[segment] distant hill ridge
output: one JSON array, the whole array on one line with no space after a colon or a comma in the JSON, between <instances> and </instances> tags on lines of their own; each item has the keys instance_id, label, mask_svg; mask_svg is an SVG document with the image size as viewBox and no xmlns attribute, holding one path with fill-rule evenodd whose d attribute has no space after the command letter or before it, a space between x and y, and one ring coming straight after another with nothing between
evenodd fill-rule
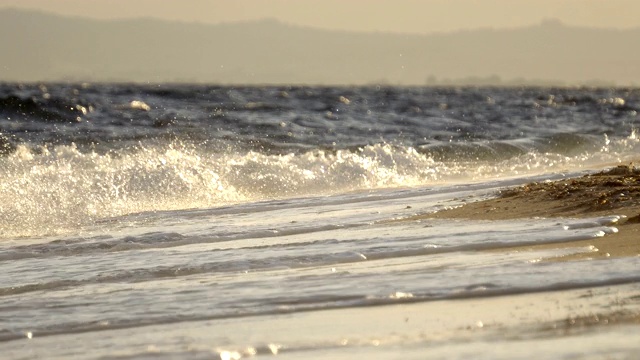
<instances>
[{"instance_id":1,"label":"distant hill ridge","mask_svg":"<svg viewBox=\"0 0 640 360\"><path fill-rule=\"evenodd\" d=\"M448 85L550 84L561 85L640 85L640 47L636 44L640 36L640 29L620 30L570 27L550 19L536 26L513 29L481 29L428 35L348 32L300 27L283 24L273 20L219 24L179 23L146 18L131 20L106 21L56 15L39 12L8 9L0 12L0 81L114 81L137 82L184 82L238 84L307 84L342 85L357 84Z\"/></svg>"}]
</instances>

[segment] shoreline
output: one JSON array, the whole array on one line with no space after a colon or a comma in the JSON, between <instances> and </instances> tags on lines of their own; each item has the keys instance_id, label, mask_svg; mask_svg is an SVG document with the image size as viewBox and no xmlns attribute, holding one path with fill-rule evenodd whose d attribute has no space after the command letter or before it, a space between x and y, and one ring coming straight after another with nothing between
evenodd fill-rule
<instances>
[{"instance_id":1,"label":"shoreline","mask_svg":"<svg viewBox=\"0 0 640 360\"><path fill-rule=\"evenodd\" d=\"M33 337L1 343L9 359L21 356L27 351L34 357L51 357L50 349L59 349L58 358L68 358L84 352L113 357L112 339L127 339L124 350L116 355L128 356L144 354L154 355L158 351L179 354L189 358L199 354L217 355L223 358L241 358L259 355L290 355L294 357L325 357L329 354L338 359L352 359L354 355L378 358L382 355L397 355L399 350L408 358L441 357L465 351L486 358L512 358L506 355L533 351L532 344L548 349L541 357L575 357L586 352L600 351L604 353L633 352L636 347L637 327L640 323L640 284L628 284L488 297L445 300L333 309L233 318L192 321L186 327L169 324ZM67 341L71 335L79 346L70 348L59 347L60 342ZM143 328L146 342L159 345L141 346L138 336ZM126 353L129 347L134 347L143 353ZM600 339L586 343L584 339ZM189 342L188 347L184 345L185 337ZM293 337L290 329L297 329Z\"/></svg>"},{"instance_id":2,"label":"shoreline","mask_svg":"<svg viewBox=\"0 0 640 360\"><path fill-rule=\"evenodd\" d=\"M640 170L630 165L621 165L603 171L579 177L554 181L536 182L501 191L497 198L468 203L460 207L443 210L433 213L416 216L405 220L439 219L474 220L493 221L528 218L585 218L618 215L626 216L616 225L618 232L597 238L548 244L514 247L507 249L519 251L537 250L567 247L579 247L594 246L597 251L550 259L551 260L573 260L593 258L640 256Z\"/></svg>"}]
</instances>

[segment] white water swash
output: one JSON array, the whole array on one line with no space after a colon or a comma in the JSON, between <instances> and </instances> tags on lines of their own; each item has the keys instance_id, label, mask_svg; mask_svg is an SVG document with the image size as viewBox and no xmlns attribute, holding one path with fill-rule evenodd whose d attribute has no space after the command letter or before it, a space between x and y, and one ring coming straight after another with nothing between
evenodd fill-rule
<instances>
[{"instance_id":1,"label":"white water swash","mask_svg":"<svg viewBox=\"0 0 640 360\"><path fill-rule=\"evenodd\" d=\"M635 135L613 141L605 139L599 151L571 156L532 153L500 162L440 162L410 149L385 144L368 146L358 151L319 152L281 156L256 153L211 154L177 144L161 148L145 146L115 154L82 153L72 146L60 146L35 152L24 147L3 158L2 241L0 245L0 350L9 358L111 358L235 358L277 354L282 357L437 356L466 359L470 351L489 357L513 357L514 351L497 352L486 346L498 335L464 331L467 327L484 328L479 316L470 316L466 322L453 315L445 332L431 333L419 325L403 326L380 313L393 314L397 305L491 297L627 284L637 290L639 257L603 261L543 262L549 257L596 250L589 247L539 251L484 251L493 249L604 236L615 231L616 216L593 219L540 219L481 222L453 220L396 221L491 196L499 189L532 181L576 175L599 164L630 160L638 153ZM548 339L531 338L509 341L505 346L535 348ZM568 357L576 350L564 340ZM428 324L427 315L409 312ZM473 345L455 346L470 339ZM435 317L446 322L447 316L441 314ZM347 320L352 315L358 326ZM603 335L587 334L584 339Z\"/></svg>"}]
</instances>

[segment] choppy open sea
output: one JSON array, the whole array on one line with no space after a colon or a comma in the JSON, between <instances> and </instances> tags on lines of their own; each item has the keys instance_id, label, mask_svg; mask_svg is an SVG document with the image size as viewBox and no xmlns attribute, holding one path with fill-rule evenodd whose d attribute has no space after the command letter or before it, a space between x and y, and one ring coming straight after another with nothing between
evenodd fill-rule
<instances>
[{"instance_id":1,"label":"choppy open sea","mask_svg":"<svg viewBox=\"0 0 640 360\"><path fill-rule=\"evenodd\" d=\"M514 352L500 352L488 345L501 339L498 334L468 344L455 333L433 336L418 327L383 334L374 328L349 331L349 312L378 311L401 304L537 293L557 289L577 289L640 283L640 257L548 263L542 258L595 250L589 247L525 252L490 252L486 249L605 236L615 231L616 216L593 219L540 219L487 222L444 220L396 221L492 196L503 187L576 175L639 157L640 89L344 87L244 87L108 84L0 84L0 355L8 359L130 358L233 359L268 355L289 358L469 358L514 358ZM309 332L304 328L322 325L323 315L338 310L344 311L343 323L327 322L323 331ZM302 316L318 316L315 324L298 323L286 331L277 327ZM550 350L555 357L575 357L578 346ZM637 355L637 344L626 344L619 356ZM543 341L528 341L523 347L538 348ZM503 344L523 350L515 340Z\"/></svg>"}]
</instances>

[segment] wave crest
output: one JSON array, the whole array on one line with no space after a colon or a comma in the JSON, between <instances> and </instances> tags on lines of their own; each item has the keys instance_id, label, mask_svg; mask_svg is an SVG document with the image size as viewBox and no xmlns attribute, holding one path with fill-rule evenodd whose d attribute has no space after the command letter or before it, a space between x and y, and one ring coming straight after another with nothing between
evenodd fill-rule
<instances>
[{"instance_id":1,"label":"wave crest","mask_svg":"<svg viewBox=\"0 0 640 360\"><path fill-rule=\"evenodd\" d=\"M316 150L298 154L276 155L255 152L212 152L192 145L177 143L162 145L152 143L140 144L133 149L114 151L103 154L81 151L74 145L56 146L34 150L19 144L14 153L0 158L0 236L9 237L53 234L84 226L98 219L140 212L212 207L233 203L304 196L324 195L381 188L419 186L445 182L467 181L562 170L579 169L590 164L620 161L635 156L639 141L633 134L629 138L612 141L606 138L597 149L577 154L546 153L521 147L506 158L500 152L503 146L489 145L499 155L481 158L457 155L469 148L482 148L477 144L460 144L450 152L456 156L438 158L423 149L384 143L366 146L351 150Z\"/></svg>"}]
</instances>

